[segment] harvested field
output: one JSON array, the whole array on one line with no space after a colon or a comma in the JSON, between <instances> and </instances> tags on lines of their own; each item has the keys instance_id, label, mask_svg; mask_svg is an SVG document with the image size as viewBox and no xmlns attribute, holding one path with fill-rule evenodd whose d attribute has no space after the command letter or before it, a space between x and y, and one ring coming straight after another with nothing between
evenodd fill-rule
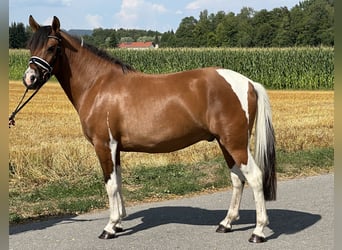
<instances>
[{"instance_id":1,"label":"harvested field","mask_svg":"<svg viewBox=\"0 0 342 250\"><path fill-rule=\"evenodd\" d=\"M58 83L48 83L42 89L24 109L17 115L16 126L9 130L9 142L11 181L15 181L21 179L28 183L39 183L60 178L62 176L69 178L79 178L80 173L87 175L94 171L101 171L93 149L83 136L77 113L68 100ZM334 135L333 131L334 117L334 91L277 91L273 90L268 92L270 97L273 110L273 119L277 142L277 149L287 151L305 150L315 148L333 147ZM128 169L138 165L157 166L175 163L189 164L216 157L221 154L216 142L200 142L195 145L180 151L166 154L122 153L122 165ZM23 84L17 82L10 82L9 87L10 100L9 107L9 114L14 109L24 90Z\"/></svg>"}]
</instances>

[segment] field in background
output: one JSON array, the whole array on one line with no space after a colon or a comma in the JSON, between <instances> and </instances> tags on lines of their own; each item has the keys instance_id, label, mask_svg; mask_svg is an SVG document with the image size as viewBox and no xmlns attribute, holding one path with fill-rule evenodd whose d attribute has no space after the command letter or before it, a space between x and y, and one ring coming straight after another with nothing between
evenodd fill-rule
<instances>
[{"instance_id":1,"label":"field in background","mask_svg":"<svg viewBox=\"0 0 342 250\"><path fill-rule=\"evenodd\" d=\"M79 178L79 174L86 175L99 170L97 159L92 147L83 136L77 114L68 100L58 83L47 83L26 107L17 115L16 126L9 130L10 169L13 174L12 181L19 180L30 183L42 183L63 177L72 178ZM291 151L305 150L317 148L333 147L334 91L273 91L268 91L271 101L278 150ZM168 154L157 154L153 155L141 153L122 153L122 165L128 168L140 165L147 165L158 166L177 163L192 164L222 155L216 142L201 142L196 145L180 151ZM9 113L14 109L24 90L23 84L16 82L10 82L9 93L10 100Z\"/></svg>"},{"instance_id":2,"label":"field in background","mask_svg":"<svg viewBox=\"0 0 342 250\"><path fill-rule=\"evenodd\" d=\"M211 48L206 48L196 49L190 48L143 50L114 49L107 51L112 55L131 65L136 69L148 73L162 73L173 72L210 66L215 66L235 70L264 85L269 89L309 89L332 90L334 87L334 48L325 47L315 48L305 47L303 48L220 48L215 49ZM29 52L26 50L9 50L9 80L20 80L29 60Z\"/></svg>"}]
</instances>

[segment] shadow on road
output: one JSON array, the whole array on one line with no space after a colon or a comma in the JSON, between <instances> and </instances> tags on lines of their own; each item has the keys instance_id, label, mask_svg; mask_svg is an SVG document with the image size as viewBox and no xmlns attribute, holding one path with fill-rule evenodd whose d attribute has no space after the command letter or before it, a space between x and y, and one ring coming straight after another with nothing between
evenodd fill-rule
<instances>
[{"instance_id":1,"label":"shadow on road","mask_svg":"<svg viewBox=\"0 0 342 250\"><path fill-rule=\"evenodd\" d=\"M226 215L227 210L209 210L191 207L157 207L137 212L128 216L125 220L131 220L141 218L142 223L127 229L124 232L120 234L121 236L133 234L137 232L162 225L174 223L178 224L199 225L209 225L216 226ZM277 209L268 209L268 215L270 223L268 226L274 233L266 239L274 239L283 234L295 234L315 224L321 219L320 215L297 211ZM255 227L256 217L255 210L240 210L240 220L233 223L233 231L244 231ZM234 229L234 225L239 225L239 229ZM242 228L241 225L247 225Z\"/></svg>"},{"instance_id":2,"label":"shadow on road","mask_svg":"<svg viewBox=\"0 0 342 250\"><path fill-rule=\"evenodd\" d=\"M162 207L151 208L134 213L125 218L125 221L127 221L141 218L142 223L126 229L119 236L131 235L139 231L145 230L163 225L170 224L204 225L215 226L226 216L226 210L209 210L193 207L172 206ZM295 234L315 224L321 219L320 215L297 211L277 209L268 209L268 213L270 224L267 226L274 232L266 239L275 239L284 234ZM10 235L35 230L42 230L46 228L52 227L57 224L80 223L80 229L82 226L82 222L99 220L100 219L88 220L78 219L77 217L69 216L70 217L57 218L44 221L31 223L22 225L10 226L9 231ZM240 219L233 224L237 225L235 230L233 225L233 231L243 231L253 228L256 220L255 215L255 210L240 210ZM102 219L107 221L107 218Z\"/></svg>"},{"instance_id":3,"label":"shadow on road","mask_svg":"<svg viewBox=\"0 0 342 250\"><path fill-rule=\"evenodd\" d=\"M11 235L26 232L26 231L41 230L51 227L58 224L62 224L75 223L87 221L91 221L93 220L89 220L77 219L77 215L69 215L71 216L66 216L55 218L51 218L46 220L29 223L20 224L12 225L9 228L9 235Z\"/></svg>"}]
</instances>

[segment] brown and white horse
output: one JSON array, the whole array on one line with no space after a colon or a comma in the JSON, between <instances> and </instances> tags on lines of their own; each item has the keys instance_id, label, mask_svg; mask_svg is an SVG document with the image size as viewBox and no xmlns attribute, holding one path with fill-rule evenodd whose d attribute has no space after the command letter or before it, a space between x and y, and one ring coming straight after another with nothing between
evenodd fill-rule
<instances>
[{"instance_id":1,"label":"brown and white horse","mask_svg":"<svg viewBox=\"0 0 342 250\"><path fill-rule=\"evenodd\" d=\"M29 22L34 33L29 44L31 55L29 66L24 75L24 83L28 89L38 89L54 74L79 115L84 135L94 147L103 171L106 190L109 198L110 216L108 223L99 237L103 239L114 238L116 232L122 231L122 220L126 215L122 195L120 151L130 151L156 153L163 153L178 150L202 140L217 140L230 169L233 188L232 198L227 215L219 224L216 232L229 232L232 228L232 222L239 218L239 208L244 184L246 179L253 190L256 207L256 226L249 241L254 242L265 242L263 230L268 223L265 204L265 200L276 200L275 140L271 117L270 102L263 86L232 70L217 68L205 68L170 74L151 75L135 71L132 67L87 44L61 30L59 19L55 16L51 26L40 26L30 15ZM256 123L255 156L253 157L250 150L250 138L254 122Z\"/></svg>"}]
</instances>

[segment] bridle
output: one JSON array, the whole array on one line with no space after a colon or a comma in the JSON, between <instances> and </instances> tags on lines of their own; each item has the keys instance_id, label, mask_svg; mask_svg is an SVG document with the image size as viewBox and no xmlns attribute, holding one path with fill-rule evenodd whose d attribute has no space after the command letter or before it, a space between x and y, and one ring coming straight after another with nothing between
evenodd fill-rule
<instances>
[{"instance_id":1,"label":"bridle","mask_svg":"<svg viewBox=\"0 0 342 250\"><path fill-rule=\"evenodd\" d=\"M37 56L32 56L29 60L29 65L33 64L38 68L39 68L42 73L43 73L42 79L43 80L38 83L38 89L49 80L52 75L53 68L56 62L58 55L60 52L60 47L61 46L57 45L56 52L51 62L52 63L49 63L45 60ZM49 34L48 38L56 39L58 42L58 44L61 40L58 36L50 35ZM25 81L23 81L24 85L28 88L30 88L31 87L27 85Z\"/></svg>"},{"instance_id":2,"label":"bridle","mask_svg":"<svg viewBox=\"0 0 342 250\"><path fill-rule=\"evenodd\" d=\"M56 62L59 52L60 54L60 49L59 45L57 45L56 52L51 62L52 63L49 63L45 60L37 56L32 56L29 60L29 65L33 64L43 72L43 76L41 81L39 79L38 86L28 99L22 104L21 104L23 101L27 93L30 88L30 85L29 87L23 79L23 82L26 87L26 89L15 110L14 110L9 118L9 128L10 128L12 124L14 127L15 123L15 119L14 121L15 116L37 93L44 84L49 80L52 75L53 68ZM62 40L58 36L50 35L47 37L49 38L57 39L58 43Z\"/></svg>"}]
</instances>

